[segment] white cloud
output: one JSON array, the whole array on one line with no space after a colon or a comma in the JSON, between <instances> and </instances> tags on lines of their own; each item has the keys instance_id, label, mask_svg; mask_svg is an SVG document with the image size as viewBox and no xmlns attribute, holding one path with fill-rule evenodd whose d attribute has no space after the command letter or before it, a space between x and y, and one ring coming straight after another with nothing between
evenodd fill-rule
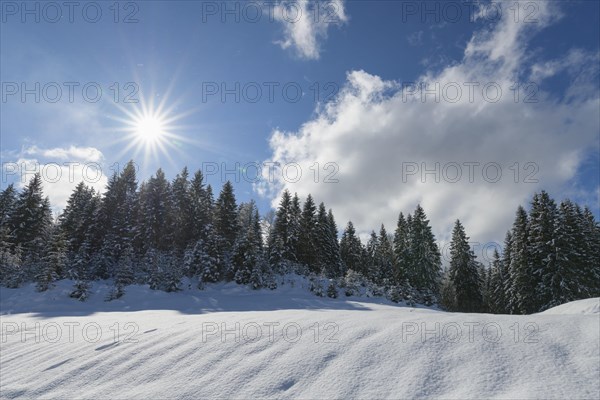
<instances>
[{"instance_id":1,"label":"white cloud","mask_svg":"<svg viewBox=\"0 0 600 400\"><path fill-rule=\"evenodd\" d=\"M83 147L71 146L67 148L56 148L46 149L35 146L31 146L23 149L13 160L3 163L3 182L7 183L9 179L13 180L19 188L24 187L35 173L40 173L42 178L44 194L49 196L55 214L62 211L66 205L67 201L77 184L83 181L87 185L93 187L99 192L104 191L108 180L104 170L105 166L103 165L104 157L101 151L92 147Z\"/></svg>"},{"instance_id":2,"label":"white cloud","mask_svg":"<svg viewBox=\"0 0 600 400\"><path fill-rule=\"evenodd\" d=\"M71 146L68 148L63 148L41 149L36 146L32 146L25 149L23 153L30 155L40 155L47 158L64 161L74 159L79 161L84 160L87 162L100 162L103 158L103 154L98 149L91 147L83 147Z\"/></svg>"},{"instance_id":3,"label":"white cloud","mask_svg":"<svg viewBox=\"0 0 600 400\"><path fill-rule=\"evenodd\" d=\"M407 40L410 46L419 46L423 44L423 33L425 33L421 30L419 30L407 36Z\"/></svg>"},{"instance_id":4,"label":"white cloud","mask_svg":"<svg viewBox=\"0 0 600 400\"><path fill-rule=\"evenodd\" d=\"M279 45L284 49L293 48L299 57L307 59L319 59L321 50L319 43L327 38L329 27L343 24L348 22L348 17L346 14L344 6L344 0L335 0L324 2L313 2L309 0L282 0L277 2L274 8L274 18L284 26L284 38L275 43Z\"/></svg>"},{"instance_id":5,"label":"white cloud","mask_svg":"<svg viewBox=\"0 0 600 400\"><path fill-rule=\"evenodd\" d=\"M536 24L523 24L506 17L494 26L475 33L466 48L462 62L447 67L438 73L426 72L418 79L430 88L439 83L440 100L436 102L433 95L420 96L398 82L386 81L364 71L349 71L346 85L334 101L328 104L295 132L274 131L270 140L272 155L269 161L285 164L295 162L302 166L303 176L296 184L276 173L276 184L256 187L259 193L272 196L274 206L278 203L280 191L285 188L304 197L309 193L333 209L341 228L350 219L362 233L378 228L383 221L390 232L394 229L399 211L412 212L417 203L422 204L431 220L437 237L443 242L447 240L456 217L462 220L474 242L502 241L506 230L510 227L517 205L526 203L534 191L544 188L560 199L588 152L598 152L597 134L600 129L598 117L599 93L591 91L565 102L541 91L535 94L536 102L525 102L530 93L523 87L516 102L513 78L531 63L525 50L529 37L561 15L549 2L539 2ZM338 183L323 183L328 171L323 168L329 161L339 166ZM430 174L422 177L423 167L432 170L439 164L440 183ZM320 176L315 183L314 162L320 163ZM453 102L455 86L461 87L462 96ZM462 177L453 183L457 164L461 167ZM470 83L477 83L472 102L469 98ZM496 102L492 102L497 87L503 93ZM485 100L482 90L488 84L489 99ZM416 164L420 173L407 175ZM502 174L496 183L496 169L499 165ZM470 182L470 164L474 175Z\"/></svg>"}]
</instances>

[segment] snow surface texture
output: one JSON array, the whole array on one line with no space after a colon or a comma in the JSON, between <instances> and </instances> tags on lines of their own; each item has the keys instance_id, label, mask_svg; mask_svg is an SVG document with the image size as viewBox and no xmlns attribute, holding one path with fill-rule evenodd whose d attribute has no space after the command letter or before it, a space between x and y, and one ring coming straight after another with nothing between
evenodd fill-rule
<instances>
[{"instance_id":1,"label":"snow surface texture","mask_svg":"<svg viewBox=\"0 0 600 400\"><path fill-rule=\"evenodd\" d=\"M558 306L547 310L540 314L554 315L585 314L600 314L600 298L590 298L592 299L587 299L575 301Z\"/></svg>"},{"instance_id":2,"label":"snow surface texture","mask_svg":"<svg viewBox=\"0 0 600 400\"><path fill-rule=\"evenodd\" d=\"M424 398L469 399L493 398L600 399L600 317L597 299L575 302L532 316L448 313L432 309L399 306L380 299L358 298L323 299L306 292L305 283L287 284L274 291L254 291L231 284L212 285L203 291L191 288L172 294L150 290L143 286L130 286L122 299L104 303L109 285L95 283L89 303L81 303L66 297L72 283L64 281L46 293L35 293L33 285L18 289L0 289L2 335L0 341L0 398L191 398L362 398Z\"/></svg>"}]
</instances>

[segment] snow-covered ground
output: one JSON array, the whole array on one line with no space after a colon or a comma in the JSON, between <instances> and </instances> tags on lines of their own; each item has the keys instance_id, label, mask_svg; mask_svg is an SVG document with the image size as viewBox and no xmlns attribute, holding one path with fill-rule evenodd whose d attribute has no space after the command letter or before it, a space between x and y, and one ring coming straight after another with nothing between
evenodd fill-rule
<instances>
[{"instance_id":1,"label":"snow-covered ground","mask_svg":"<svg viewBox=\"0 0 600 400\"><path fill-rule=\"evenodd\" d=\"M33 286L16 289L0 289L1 332L0 345L0 398L7 398L305 398L451 398L458 399L493 398L600 399L600 329L599 298L576 302L539 314L528 316L448 313L433 309L398 306L383 300L363 298L321 299L307 292L302 283L286 285L274 291L253 291L231 284L216 285L201 291L192 288L173 294L153 291L141 286L128 287L123 299L107 303L103 301L109 287L96 283L89 302L81 303L67 298L70 282L59 282L57 287L45 293L35 293Z\"/></svg>"},{"instance_id":2,"label":"snow-covered ground","mask_svg":"<svg viewBox=\"0 0 600 400\"><path fill-rule=\"evenodd\" d=\"M600 314L600 302L600 298L590 298L592 299L587 299L575 301L558 306L545 311L540 314L550 315L573 314ZM600 315L598 316L600 319Z\"/></svg>"}]
</instances>

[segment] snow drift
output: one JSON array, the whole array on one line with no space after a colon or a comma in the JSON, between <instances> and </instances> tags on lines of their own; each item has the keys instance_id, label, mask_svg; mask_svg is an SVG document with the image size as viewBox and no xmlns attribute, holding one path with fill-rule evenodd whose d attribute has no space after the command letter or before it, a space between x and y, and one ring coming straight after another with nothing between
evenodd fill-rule
<instances>
[{"instance_id":1,"label":"snow drift","mask_svg":"<svg viewBox=\"0 0 600 400\"><path fill-rule=\"evenodd\" d=\"M47 293L35 293L32 286L19 289L2 289L0 300L2 315L0 398L397 398L438 398L455 399L500 398L591 399L600 397L599 314L572 313L572 309L589 311L598 299L575 302L537 315L519 316L449 313L431 309L400 306L374 299L343 298L337 299L317 298L299 287L284 286L274 291L252 291L232 284L216 285L204 291L192 289L174 294L151 291L142 286L130 287L122 299L108 303L101 301L106 288L96 285L89 303L80 303L64 297L69 285L63 282Z\"/></svg>"},{"instance_id":2,"label":"snow drift","mask_svg":"<svg viewBox=\"0 0 600 400\"><path fill-rule=\"evenodd\" d=\"M600 298L590 298L571 302L549 309L540 314L557 315L582 314L600 314Z\"/></svg>"}]
</instances>

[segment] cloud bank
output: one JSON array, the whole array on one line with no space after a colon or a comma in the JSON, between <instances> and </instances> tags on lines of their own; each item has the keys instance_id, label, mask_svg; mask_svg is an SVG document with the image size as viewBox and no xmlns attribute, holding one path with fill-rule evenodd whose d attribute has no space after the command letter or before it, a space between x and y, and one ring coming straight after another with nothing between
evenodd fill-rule
<instances>
[{"instance_id":1,"label":"cloud bank","mask_svg":"<svg viewBox=\"0 0 600 400\"><path fill-rule=\"evenodd\" d=\"M502 241L505 232L511 225L516 207L527 202L533 192L544 188L560 200L574 191L572 181L583 162L598 149L598 134L600 130L598 93L590 83L599 60L598 55L575 49L559 60L534 60L526 46L534 34L560 18L561 13L553 2L539 2L536 24L517 22L505 11L503 19L474 33L467 45L462 60L437 72L425 71L415 85L404 82L388 81L362 70L348 72L345 86L333 101L316 110L316 115L294 132L275 130L270 139L272 154L267 162L298 163L302 171L301 177L276 174L274 183L256 185L257 193L272 198L273 206L277 205L281 191L286 188L304 197L309 193L332 208L341 227L350 219L363 234L385 223L389 231L394 230L399 212L411 212L418 203L422 204L431 220L437 237L443 242L448 241L453 221L459 217L474 242ZM560 72L568 74L571 85L562 99L541 90L541 82ZM327 183L324 165L334 162L334 182ZM596 204L598 191L590 194ZM318 164L319 176L314 172Z\"/></svg>"},{"instance_id":2,"label":"cloud bank","mask_svg":"<svg viewBox=\"0 0 600 400\"><path fill-rule=\"evenodd\" d=\"M60 213L66 205L69 197L77 185L83 181L86 185L95 188L97 192L104 192L108 180L107 176L118 170L118 165L104 166L104 154L96 148L72 146L65 148L41 148L37 146L30 146L22 149L20 153L7 158L17 161L7 161L2 164L2 188L11 182L18 188L24 188L35 173L41 173L44 194L50 198L54 213Z\"/></svg>"}]
</instances>

